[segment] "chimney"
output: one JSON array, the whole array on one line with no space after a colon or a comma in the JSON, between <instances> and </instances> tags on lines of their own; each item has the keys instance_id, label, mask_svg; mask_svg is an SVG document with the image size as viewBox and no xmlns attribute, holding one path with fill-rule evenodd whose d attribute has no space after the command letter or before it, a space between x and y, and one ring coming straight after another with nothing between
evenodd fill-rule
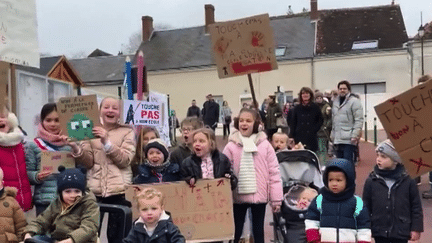
<instances>
[{"instance_id":1,"label":"chimney","mask_svg":"<svg viewBox=\"0 0 432 243\"><path fill-rule=\"evenodd\" d=\"M311 3L310 19L313 21L318 19L318 9L317 0L311 0L310 5Z\"/></svg>"},{"instance_id":2,"label":"chimney","mask_svg":"<svg viewBox=\"0 0 432 243\"><path fill-rule=\"evenodd\" d=\"M205 25L206 33L208 33L208 26L211 24L215 23L214 13L215 9L213 5L211 4L206 4L205 7Z\"/></svg>"},{"instance_id":3,"label":"chimney","mask_svg":"<svg viewBox=\"0 0 432 243\"><path fill-rule=\"evenodd\" d=\"M154 29L153 28L153 18L149 16L143 16L142 19L142 41L144 42L148 41Z\"/></svg>"}]
</instances>

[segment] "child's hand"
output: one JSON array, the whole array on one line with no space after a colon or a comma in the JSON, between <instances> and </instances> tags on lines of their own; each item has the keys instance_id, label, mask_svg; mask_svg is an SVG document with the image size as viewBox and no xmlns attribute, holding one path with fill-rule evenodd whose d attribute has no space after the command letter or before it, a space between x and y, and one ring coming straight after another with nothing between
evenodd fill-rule
<instances>
[{"instance_id":1,"label":"child's hand","mask_svg":"<svg viewBox=\"0 0 432 243\"><path fill-rule=\"evenodd\" d=\"M94 136L100 138L101 140L101 142L104 146L107 143L108 139L108 133L104 128L100 126L95 126L97 127L94 127L92 131L93 131Z\"/></svg>"},{"instance_id":2,"label":"child's hand","mask_svg":"<svg viewBox=\"0 0 432 243\"><path fill-rule=\"evenodd\" d=\"M271 207L273 208L272 209L273 213L279 213L280 211L280 205L276 205Z\"/></svg>"},{"instance_id":3,"label":"child's hand","mask_svg":"<svg viewBox=\"0 0 432 243\"><path fill-rule=\"evenodd\" d=\"M56 242L59 243L74 243L74 241L70 238L68 238L68 239Z\"/></svg>"},{"instance_id":4,"label":"child's hand","mask_svg":"<svg viewBox=\"0 0 432 243\"><path fill-rule=\"evenodd\" d=\"M33 237L28 233L26 233L24 237L24 239L28 239Z\"/></svg>"},{"instance_id":5,"label":"child's hand","mask_svg":"<svg viewBox=\"0 0 432 243\"><path fill-rule=\"evenodd\" d=\"M229 174L225 174L224 176L229 179L231 178L231 175Z\"/></svg>"},{"instance_id":6,"label":"child's hand","mask_svg":"<svg viewBox=\"0 0 432 243\"><path fill-rule=\"evenodd\" d=\"M191 186L195 185L195 178L191 178L189 182L190 187Z\"/></svg>"},{"instance_id":7,"label":"child's hand","mask_svg":"<svg viewBox=\"0 0 432 243\"><path fill-rule=\"evenodd\" d=\"M46 179L46 178L52 174L52 171L44 171L46 172L41 172L37 174L37 179L38 181L42 181Z\"/></svg>"},{"instance_id":8,"label":"child's hand","mask_svg":"<svg viewBox=\"0 0 432 243\"><path fill-rule=\"evenodd\" d=\"M413 231L409 232L411 233L411 237L410 241L416 241L420 239L420 237L421 233L419 232Z\"/></svg>"}]
</instances>

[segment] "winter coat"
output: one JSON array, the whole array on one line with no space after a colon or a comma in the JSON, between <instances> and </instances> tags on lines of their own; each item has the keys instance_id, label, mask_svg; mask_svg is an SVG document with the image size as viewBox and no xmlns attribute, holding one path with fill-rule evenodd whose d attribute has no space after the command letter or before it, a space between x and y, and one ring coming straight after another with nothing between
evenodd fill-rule
<instances>
[{"instance_id":1,"label":"winter coat","mask_svg":"<svg viewBox=\"0 0 432 243\"><path fill-rule=\"evenodd\" d=\"M17 193L17 189L13 187L5 187L0 197L0 243L13 242L19 242L23 240L25 226L27 225L26 219L23 211L18 203L15 199Z\"/></svg>"},{"instance_id":2,"label":"winter coat","mask_svg":"<svg viewBox=\"0 0 432 243\"><path fill-rule=\"evenodd\" d=\"M151 167L144 163L138 166L138 175L134 178L133 183L134 184L160 183L158 178L153 172ZM181 179L180 176L180 172L179 165L175 163L170 163L167 168L166 168L161 172L162 178L162 182L167 182L178 181Z\"/></svg>"},{"instance_id":3,"label":"winter coat","mask_svg":"<svg viewBox=\"0 0 432 243\"><path fill-rule=\"evenodd\" d=\"M250 203L257 204L266 203L270 201L273 207L274 206L280 205L283 197L281 175L280 176L279 164L275 152L273 148L267 139L267 137L264 132L258 132L255 142L258 151L253 154L254 165L256 174L257 190L254 194L238 194L237 190L233 190L233 197L234 203ZM243 145L239 136L239 131L236 131L230 135L228 144L225 147L223 152L228 158L232 164L234 174L238 177L240 168L240 163L243 152Z\"/></svg>"},{"instance_id":4,"label":"winter coat","mask_svg":"<svg viewBox=\"0 0 432 243\"><path fill-rule=\"evenodd\" d=\"M364 117L362 104L355 94L349 93L342 104L340 106L340 95L334 100L332 110L332 119L333 119L331 136L335 144L351 144L351 138L357 138L360 134L363 125Z\"/></svg>"},{"instance_id":5,"label":"winter coat","mask_svg":"<svg viewBox=\"0 0 432 243\"><path fill-rule=\"evenodd\" d=\"M269 104L267 111L265 125L265 129L277 129L276 119L282 116L282 110L279 106L278 104L274 103L273 104Z\"/></svg>"},{"instance_id":6,"label":"winter coat","mask_svg":"<svg viewBox=\"0 0 432 243\"><path fill-rule=\"evenodd\" d=\"M213 171L215 179L220 178L225 178L225 174L230 174L231 189L234 190L237 185L237 177L233 173L231 168L231 164L227 157L222 153L216 150L212 153L211 157L213 164ZM193 154L185 159L182 163L181 169L180 170L182 178L188 182L193 178L198 179L202 179L202 174L201 165L202 161L200 157Z\"/></svg>"},{"instance_id":7,"label":"winter coat","mask_svg":"<svg viewBox=\"0 0 432 243\"><path fill-rule=\"evenodd\" d=\"M317 103L317 104L320 108L323 119L323 123L320 129L317 134L319 136L317 137L322 137L328 139L330 138L330 133L332 129L332 121L331 106L325 101L324 101L320 104ZM328 109L330 109L330 112L327 112Z\"/></svg>"},{"instance_id":8,"label":"winter coat","mask_svg":"<svg viewBox=\"0 0 432 243\"><path fill-rule=\"evenodd\" d=\"M187 113L187 117L197 117L199 118L201 114L200 108L196 106L190 106L188 109Z\"/></svg>"},{"instance_id":9,"label":"winter coat","mask_svg":"<svg viewBox=\"0 0 432 243\"><path fill-rule=\"evenodd\" d=\"M393 186L389 189L383 178L374 171L369 176L366 181L364 186L363 197L366 206L369 210L371 219L372 237L378 237L393 238L405 240L409 240L411 231L423 232L423 215L421 201L416 183L413 179L411 179L404 169L399 174Z\"/></svg>"},{"instance_id":10,"label":"winter coat","mask_svg":"<svg viewBox=\"0 0 432 243\"><path fill-rule=\"evenodd\" d=\"M357 201L354 195L355 187L355 169L353 164L346 160L342 159L333 159L327 166L323 176L325 187L320 190L320 194L322 195L321 212L318 210L316 198L310 203L305 221L307 242L335 242L352 243L356 242L361 243L371 243L371 236L369 214L367 209L364 205L357 218L353 216L357 205ZM335 194L328 189L328 175L330 167L337 167L344 172L346 179L346 189L342 192Z\"/></svg>"},{"instance_id":11,"label":"winter coat","mask_svg":"<svg viewBox=\"0 0 432 243\"><path fill-rule=\"evenodd\" d=\"M179 165L181 167L183 160L190 156L192 152L191 151L187 145L183 143L176 147L170 154L170 155L169 159L171 163L175 163Z\"/></svg>"},{"instance_id":12,"label":"winter coat","mask_svg":"<svg viewBox=\"0 0 432 243\"><path fill-rule=\"evenodd\" d=\"M296 144L300 142L305 145L305 148L314 152L318 150L318 145L317 134L321 127L323 123L323 118L320 109L318 105L313 102L305 106L301 104L294 107L292 120L292 124L290 128L290 137L294 139Z\"/></svg>"},{"instance_id":13,"label":"winter coat","mask_svg":"<svg viewBox=\"0 0 432 243\"><path fill-rule=\"evenodd\" d=\"M213 127L215 123L217 123L219 120L219 104L218 104L214 101L206 101L203 105L202 113L203 117L203 121L205 125L207 125L211 127Z\"/></svg>"},{"instance_id":14,"label":"winter coat","mask_svg":"<svg viewBox=\"0 0 432 243\"><path fill-rule=\"evenodd\" d=\"M52 145L45 141L40 138L35 138L34 140L26 143L25 146L26 156L27 174L31 185L35 185L33 198L33 202L37 205L49 205L57 196L57 184L56 175L53 174L41 181L37 180L37 176L41 169L41 154L42 150L55 151L71 151L71 148L68 146L64 146L60 147Z\"/></svg>"},{"instance_id":15,"label":"winter coat","mask_svg":"<svg viewBox=\"0 0 432 243\"><path fill-rule=\"evenodd\" d=\"M58 241L67 239L68 238L72 238L74 243L80 243L95 242L97 241L97 237L99 225L99 212L100 210L93 193L89 191L86 191L83 196L74 203L74 204L63 211L62 208L62 203L59 196L50 204L46 210L42 213L25 228L25 233L29 233L32 235L39 235L50 234L53 239Z\"/></svg>"},{"instance_id":16,"label":"winter coat","mask_svg":"<svg viewBox=\"0 0 432 243\"><path fill-rule=\"evenodd\" d=\"M78 154L72 154L76 159L77 164L81 164L88 169L87 174L87 184L92 192L97 196L102 197L107 197L121 194L125 194L126 185L131 184L132 180L131 162L135 154L135 134L131 127L123 125L120 125L108 131L108 138L112 145L109 151L104 151L104 146L99 139L94 139L87 141L83 141L80 145L82 149Z\"/></svg>"},{"instance_id":17,"label":"winter coat","mask_svg":"<svg viewBox=\"0 0 432 243\"><path fill-rule=\"evenodd\" d=\"M231 116L232 116L232 112L230 107L228 106L223 106L221 110L221 114L223 122L225 125L229 125L232 119ZM227 117L229 117L229 120L227 120Z\"/></svg>"},{"instance_id":18,"label":"winter coat","mask_svg":"<svg viewBox=\"0 0 432 243\"><path fill-rule=\"evenodd\" d=\"M136 221L134 222L133 226L128 235L123 241L125 243L182 243L186 242L184 237L176 225L174 225L170 217L166 214L162 214L161 218L158 223L152 235L153 236L149 236L144 226L144 222L141 217Z\"/></svg>"}]
</instances>

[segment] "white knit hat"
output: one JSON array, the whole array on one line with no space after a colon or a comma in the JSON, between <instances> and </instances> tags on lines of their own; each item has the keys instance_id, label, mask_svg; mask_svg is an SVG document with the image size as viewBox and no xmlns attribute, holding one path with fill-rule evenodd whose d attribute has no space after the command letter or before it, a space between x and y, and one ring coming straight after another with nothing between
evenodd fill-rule
<instances>
[{"instance_id":1,"label":"white knit hat","mask_svg":"<svg viewBox=\"0 0 432 243\"><path fill-rule=\"evenodd\" d=\"M396 150L389 138L378 145L376 149L376 152L380 152L384 154L390 158L395 162L398 163L402 163L402 160L400 156Z\"/></svg>"}]
</instances>

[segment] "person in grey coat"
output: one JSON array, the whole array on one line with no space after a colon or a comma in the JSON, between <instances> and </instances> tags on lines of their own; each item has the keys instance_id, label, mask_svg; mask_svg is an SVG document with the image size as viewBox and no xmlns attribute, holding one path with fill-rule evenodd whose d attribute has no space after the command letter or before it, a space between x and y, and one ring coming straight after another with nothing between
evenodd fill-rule
<instances>
[{"instance_id":1,"label":"person in grey coat","mask_svg":"<svg viewBox=\"0 0 432 243\"><path fill-rule=\"evenodd\" d=\"M332 114L333 120L331 138L336 148L336 158L344 158L352 162L354 161L354 153L359 140L360 133L363 125L363 108L358 96L351 93L351 84L345 80L338 83L338 97L333 101Z\"/></svg>"}]
</instances>

